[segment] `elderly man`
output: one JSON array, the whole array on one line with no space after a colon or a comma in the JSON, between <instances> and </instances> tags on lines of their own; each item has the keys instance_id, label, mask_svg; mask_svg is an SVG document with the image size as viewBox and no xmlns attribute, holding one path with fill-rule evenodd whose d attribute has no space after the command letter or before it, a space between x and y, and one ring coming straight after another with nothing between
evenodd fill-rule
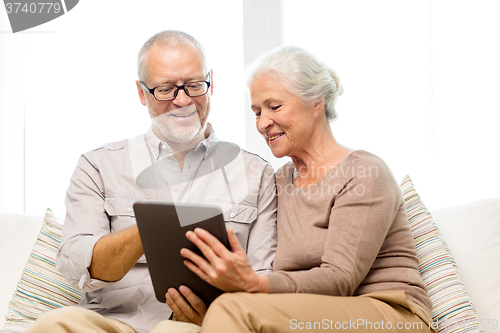
<instances>
[{"instance_id":1,"label":"elderly man","mask_svg":"<svg viewBox=\"0 0 500 333\"><path fill-rule=\"evenodd\" d=\"M155 297L132 208L134 202L140 200L217 204L221 207L227 227L233 229L244 249L254 269L262 273L270 272L276 246L276 192L272 167L257 156L242 150L233 144L219 141L207 120L210 110L210 96L213 92L212 71L208 70L204 49L193 37L183 32L170 30L153 35L142 47L138 56L138 79L136 83L141 103L148 109L153 125L146 134L118 142L107 144L82 155L71 180L66 199L67 213L64 227L62 244L57 255L56 264L62 275L74 286L86 292L79 306L59 309L42 316L28 332L136 332L165 331L160 328L153 329L157 323L169 319L172 311L167 304L158 302ZM167 302L180 314L187 314L178 320L201 324L207 306L185 286L179 291L171 290L166 294ZM174 308L184 302L188 311L180 311Z\"/></svg>"}]
</instances>

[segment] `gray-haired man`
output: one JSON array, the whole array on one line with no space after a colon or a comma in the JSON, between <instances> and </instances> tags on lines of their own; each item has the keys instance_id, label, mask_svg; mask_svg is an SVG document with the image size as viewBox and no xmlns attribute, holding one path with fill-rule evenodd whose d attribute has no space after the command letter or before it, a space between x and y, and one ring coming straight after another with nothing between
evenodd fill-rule
<instances>
[{"instance_id":1,"label":"gray-haired man","mask_svg":"<svg viewBox=\"0 0 500 333\"><path fill-rule=\"evenodd\" d=\"M79 306L55 310L39 318L30 332L150 332L156 324L169 318L172 312L168 305L156 300L145 260L132 206L135 201L142 200L217 204L222 208L227 227L233 228L243 246L254 269L263 273L270 272L276 246L276 193L273 170L266 162L230 143L219 141L207 120L210 110L210 97L213 87L213 76L207 65L203 47L191 36L179 31L170 30L159 33L149 39L139 52L137 89L141 103L148 108L153 125L146 134L118 142L107 144L82 155L71 180L66 199L67 214L64 226L62 244L56 259L56 265L68 282L84 291L84 296ZM180 288L189 308L181 320L200 324L207 307L187 288ZM173 307L182 302L179 292L175 291L169 296L178 300L170 303Z\"/></svg>"}]
</instances>

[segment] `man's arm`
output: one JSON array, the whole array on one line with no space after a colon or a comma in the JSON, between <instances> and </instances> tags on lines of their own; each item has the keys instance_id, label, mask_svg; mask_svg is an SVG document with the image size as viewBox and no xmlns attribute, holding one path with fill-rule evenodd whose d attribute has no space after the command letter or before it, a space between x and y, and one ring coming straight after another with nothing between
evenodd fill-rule
<instances>
[{"instance_id":1,"label":"man's arm","mask_svg":"<svg viewBox=\"0 0 500 333\"><path fill-rule=\"evenodd\" d=\"M91 264L89 268L90 277L104 281L116 281L124 277L127 272L132 268L137 261L143 254L143 250L137 226L133 226L124 230L106 235L99 239L94 246Z\"/></svg>"},{"instance_id":2,"label":"man's arm","mask_svg":"<svg viewBox=\"0 0 500 333\"><path fill-rule=\"evenodd\" d=\"M63 229L63 237L61 245L56 257L56 266L63 276L70 284L87 292L103 288L112 282L122 278L134 264L142 254L142 247L136 226L130 227L123 230L111 233L111 225L110 218L106 212L105 205L106 197L104 191L105 186L100 171L91 161L92 155L86 154L81 156L70 182L66 197L66 207L67 213Z\"/></svg>"}]
</instances>

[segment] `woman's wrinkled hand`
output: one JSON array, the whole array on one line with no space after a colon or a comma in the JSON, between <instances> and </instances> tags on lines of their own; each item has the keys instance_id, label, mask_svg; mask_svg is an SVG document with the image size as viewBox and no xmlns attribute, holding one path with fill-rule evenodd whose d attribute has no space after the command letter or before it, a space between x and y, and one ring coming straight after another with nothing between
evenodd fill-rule
<instances>
[{"instance_id":1,"label":"woman's wrinkled hand","mask_svg":"<svg viewBox=\"0 0 500 333\"><path fill-rule=\"evenodd\" d=\"M204 258L185 248L181 249L181 255L187 259L183 262L187 267L201 278L210 284L224 291L231 292L239 291L254 292L269 292L268 278L264 275L258 275L252 268L247 258L246 253L239 242L232 229L228 229L227 233L228 241L232 251L230 251L215 237L208 232L200 228L197 228L193 231L188 231L185 236L199 248L205 257Z\"/></svg>"}]
</instances>

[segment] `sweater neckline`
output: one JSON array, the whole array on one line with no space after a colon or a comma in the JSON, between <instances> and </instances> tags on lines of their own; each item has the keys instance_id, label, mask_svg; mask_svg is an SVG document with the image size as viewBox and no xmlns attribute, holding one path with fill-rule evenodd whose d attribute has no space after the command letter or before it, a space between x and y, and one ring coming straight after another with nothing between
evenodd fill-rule
<instances>
[{"instance_id":1,"label":"sweater neckline","mask_svg":"<svg viewBox=\"0 0 500 333\"><path fill-rule=\"evenodd\" d=\"M296 190L307 189L316 186L321 185L326 176L330 174L340 166L343 164L356 152L356 153L363 152L363 150L359 150L355 149L350 152L337 164L335 165L326 172L316 183L311 185L298 188L294 187L293 175L296 169L295 166L292 161L289 162L289 166L288 170L289 170L288 178L289 184L291 184Z\"/></svg>"}]
</instances>

